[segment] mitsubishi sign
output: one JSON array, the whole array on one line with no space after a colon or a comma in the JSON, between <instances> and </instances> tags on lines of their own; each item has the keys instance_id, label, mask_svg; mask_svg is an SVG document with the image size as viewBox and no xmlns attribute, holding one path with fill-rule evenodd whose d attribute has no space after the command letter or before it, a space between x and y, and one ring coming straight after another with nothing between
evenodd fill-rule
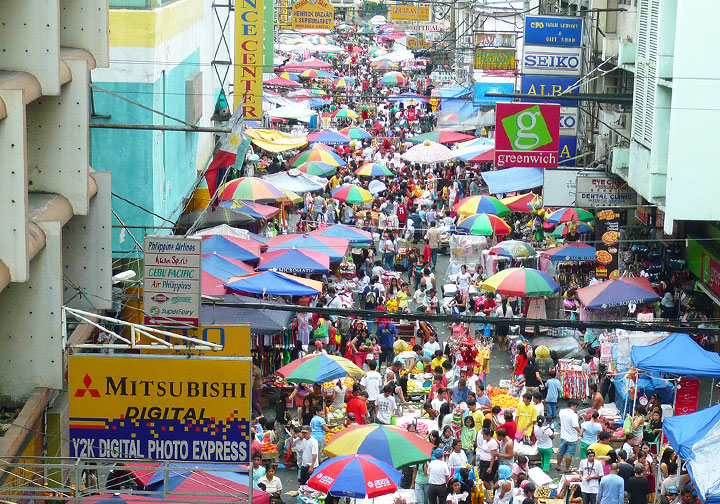
<instances>
[{"instance_id":1,"label":"mitsubishi sign","mask_svg":"<svg viewBox=\"0 0 720 504\"><path fill-rule=\"evenodd\" d=\"M558 168L560 105L553 105L522 103L497 103L496 108L496 129L495 162L496 168L515 167L525 167Z\"/></svg>"}]
</instances>

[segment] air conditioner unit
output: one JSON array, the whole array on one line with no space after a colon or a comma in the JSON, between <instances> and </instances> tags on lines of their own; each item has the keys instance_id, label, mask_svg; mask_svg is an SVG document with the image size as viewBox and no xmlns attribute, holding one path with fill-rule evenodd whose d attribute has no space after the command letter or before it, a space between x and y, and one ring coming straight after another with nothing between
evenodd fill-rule
<instances>
[{"instance_id":1,"label":"air conditioner unit","mask_svg":"<svg viewBox=\"0 0 720 504\"><path fill-rule=\"evenodd\" d=\"M599 159L609 154L611 142L610 136L601 135L597 135L595 139L595 159Z\"/></svg>"}]
</instances>

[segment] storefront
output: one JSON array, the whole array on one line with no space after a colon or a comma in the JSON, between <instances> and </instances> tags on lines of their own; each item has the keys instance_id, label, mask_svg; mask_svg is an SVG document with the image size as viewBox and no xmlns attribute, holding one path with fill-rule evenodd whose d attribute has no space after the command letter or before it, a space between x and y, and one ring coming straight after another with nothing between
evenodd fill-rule
<instances>
[{"instance_id":1,"label":"storefront","mask_svg":"<svg viewBox=\"0 0 720 504\"><path fill-rule=\"evenodd\" d=\"M714 307L711 318L717 318L720 314L720 251L714 240L703 239L696 236L690 235L687 240L687 246L686 255L688 268L699 281L696 284L696 290L700 290L706 297L713 301Z\"/></svg>"}]
</instances>

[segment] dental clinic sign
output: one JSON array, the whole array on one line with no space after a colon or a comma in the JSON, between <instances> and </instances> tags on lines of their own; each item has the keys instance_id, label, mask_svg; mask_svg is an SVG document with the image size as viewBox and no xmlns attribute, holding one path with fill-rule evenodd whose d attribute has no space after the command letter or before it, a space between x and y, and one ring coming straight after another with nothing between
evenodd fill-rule
<instances>
[{"instance_id":1,"label":"dental clinic sign","mask_svg":"<svg viewBox=\"0 0 720 504\"><path fill-rule=\"evenodd\" d=\"M199 237L163 236L146 235L144 242L144 273L143 294L144 324L190 328L198 328L200 319L201 275L201 256L202 242Z\"/></svg>"},{"instance_id":2,"label":"dental clinic sign","mask_svg":"<svg viewBox=\"0 0 720 504\"><path fill-rule=\"evenodd\" d=\"M557 168L558 164L559 131L560 123L560 105L554 105L519 103L498 103L496 107L496 127L495 164L497 168L514 167L526 167Z\"/></svg>"}]
</instances>

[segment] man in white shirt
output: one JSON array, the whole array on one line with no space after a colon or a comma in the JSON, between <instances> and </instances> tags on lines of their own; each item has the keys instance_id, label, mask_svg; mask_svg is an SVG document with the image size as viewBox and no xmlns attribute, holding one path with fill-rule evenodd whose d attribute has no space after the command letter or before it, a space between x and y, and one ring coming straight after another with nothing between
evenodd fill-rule
<instances>
[{"instance_id":1,"label":"man in white shirt","mask_svg":"<svg viewBox=\"0 0 720 504\"><path fill-rule=\"evenodd\" d=\"M373 156L373 150L371 146L372 145L367 145L363 150L363 159L368 162L372 160Z\"/></svg>"},{"instance_id":2,"label":"man in white shirt","mask_svg":"<svg viewBox=\"0 0 720 504\"><path fill-rule=\"evenodd\" d=\"M587 449L587 458L580 461L579 466L579 473L581 477L581 488L583 504L595 504L600 481L604 474L604 470L601 462L595 459L595 452L591 449Z\"/></svg>"},{"instance_id":3,"label":"man in white shirt","mask_svg":"<svg viewBox=\"0 0 720 504\"><path fill-rule=\"evenodd\" d=\"M579 403L575 400L569 400L567 408L561 410L558 415L560 421L561 431L561 439L557 457L557 463L556 470L561 471L562 460L564 456L565 460L566 472L570 470L572 459L576 452L580 429L577 411Z\"/></svg>"},{"instance_id":4,"label":"man in white shirt","mask_svg":"<svg viewBox=\"0 0 720 504\"><path fill-rule=\"evenodd\" d=\"M454 472L456 468L463 468L467 466L468 462L467 455L462 449L462 443L460 439L455 439L452 444L452 451L448 457L447 463L451 472Z\"/></svg>"},{"instance_id":5,"label":"man in white shirt","mask_svg":"<svg viewBox=\"0 0 720 504\"><path fill-rule=\"evenodd\" d=\"M306 484L310 476L318 464L319 445L316 439L311 436L311 430L310 426L303 426L301 433L304 439L302 450L302 454L300 480L300 484L302 485Z\"/></svg>"},{"instance_id":6,"label":"man in white shirt","mask_svg":"<svg viewBox=\"0 0 720 504\"><path fill-rule=\"evenodd\" d=\"M431 404L434 410L439 411L443 403L447 403L447 388L442 387L437 390L436 397L432 399Z\"/></svg>"},{"instance_id":7,"label":"man in white shirt","mask_svg":"<svg viewBox=\"0 0 720 504\"><path fill-rule=\"evenodd\" d=\"M433 452L433 459L428 465L427 471L429 487L428 491L429 501L430 504L441 504L445 503L447 495L447 484L450 478L450 471L446 462L442 460L443 456L443 450L437 447Z\"/></svg>"},{"instance_id":8,"label":"man in white shirt","mask_svg":"<svg viewBox=\"0 0 720 504\"><path fill-rule=\"evenodd\" d=\"M383 393L377 397L376 403L378 423L389 425L395 412L395 398L392 396L393 386L388 384L383 387Z\"/></svg>"},{"instance_id":9,"label":"man in white shirt","mask_svg":"<svg viewBox=\"0 0 720 504\"><path fill-rule=\"evenodd\" d=\"M377 361L373 360L369 360L368 363L369 370L361 380L360 384L363 386L368 394L368 400L367 407L368 413L371 417L374 415L375 407L375 403L380 393L380 387L382 383L382 375L376 371L377 365Z\"/></svg>"},{"instance_id":10,"label":"man in white shirt","mask_svg":"<svg viewBox=\"0 0 720 504\"><path fill-rule=\"evenodd\" d=\"M428 352L430 356L434 355L436 351L441 349L440 345L437 341L437 337L435 333L431 333L427 342L423 345L423 349L427 356Z\"/></svg>"}]
</instances>

